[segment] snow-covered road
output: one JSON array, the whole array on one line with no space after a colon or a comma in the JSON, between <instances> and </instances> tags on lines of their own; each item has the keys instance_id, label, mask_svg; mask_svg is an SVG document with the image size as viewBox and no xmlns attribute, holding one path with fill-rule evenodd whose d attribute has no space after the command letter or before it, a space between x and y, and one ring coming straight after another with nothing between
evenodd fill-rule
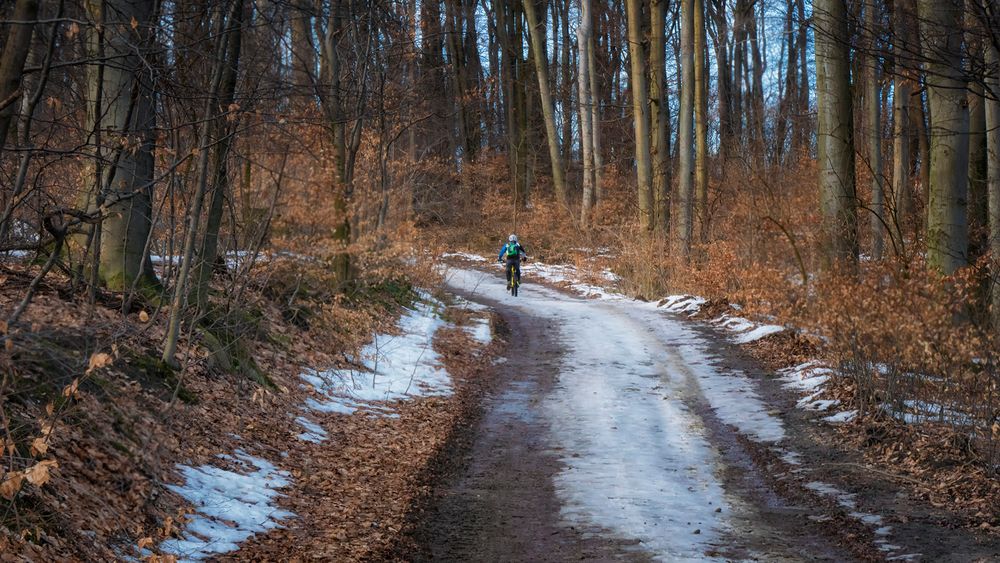
<instances>
[{"instance_id":1,"label":"snow-covered road","mask_svg":"<svg viewBox=\"0 0 1000 563\"><path fill-rule=\"evenodd\" d=\"M504 294L502 282L493 275L473 270L449 269L446 284L466 296L481 295L512 310L546 320L565 353L551 369L559 371L555 386L545 397L539 409L550 449L560 458L562 469L554 479L562 519L567 525L638 542L638 548L654 558L667 561L712 560L709 555L724 549L723 538L730 529L735 502L728 497L718 476L721 462L703 421L691 406L706 403L717 418L757 441L772 443L782 440L784 430L780 421L768 414L748 379L737 373L719 373L703 337L690 326L650 304L617 298L581 299L545 287L526 283L517 299Z\"/></svg>"}]
</instances>

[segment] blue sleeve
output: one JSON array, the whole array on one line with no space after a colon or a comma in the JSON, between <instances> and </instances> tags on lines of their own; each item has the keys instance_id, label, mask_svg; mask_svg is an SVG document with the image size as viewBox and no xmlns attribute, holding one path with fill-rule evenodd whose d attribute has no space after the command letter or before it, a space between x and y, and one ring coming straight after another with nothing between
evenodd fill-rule
<instances>
[{"instance_id":1,"label":"blue sleeve","mask_svg":"<svg viewBox=\"0 0 1000 563\"><path fill-rule=\"evenodd\" d=\"M507 248L507 244L504 244L501 248L499 253L498 255L498 259L501 259L504 253L506 248Z\"/></svg>"}]
</instances>

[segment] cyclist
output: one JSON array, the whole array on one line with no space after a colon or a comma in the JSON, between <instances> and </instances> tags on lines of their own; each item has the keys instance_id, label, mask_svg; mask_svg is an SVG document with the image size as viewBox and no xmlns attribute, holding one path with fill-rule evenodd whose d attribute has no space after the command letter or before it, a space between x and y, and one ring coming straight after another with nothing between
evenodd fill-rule
<instances>
[{"instance_id":1,"label":"cyclist","mask_svg":"<svg viewBox=\"0 0 1000 563\"><path fill-rule=\"evenodd\" d=\"M498 256L498 262L506 262L507 290L511 288L511 268L513 265L513 269L518 285L520 282L520 262L527 259L527 254L523 246L519 243L516 234L510 234L508 241L501 249Z\"/></svg>"}]
</instances>

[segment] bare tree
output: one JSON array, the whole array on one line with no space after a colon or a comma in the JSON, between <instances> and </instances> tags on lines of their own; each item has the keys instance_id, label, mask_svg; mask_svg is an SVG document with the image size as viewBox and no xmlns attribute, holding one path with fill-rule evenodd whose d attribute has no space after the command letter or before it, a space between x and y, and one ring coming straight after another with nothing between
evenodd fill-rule
<instances>
[{"instance_id":1,"label":"bare tree","mask_svg":"<svg viewBox=\"0 0 1000 563\"><path fill-rule=\"evenodd\" d=\"M930 114L930 179L928 203L927 247L928 261L930 267L949 275L968 263L968 226L966 210L966 200L968 192L969 114L965 82L962 71L962 29L964 0L920 0L921 38L928 59L926 79Z\"/></svg>"},{"instance_id":2,"label":"bare tree","mask_svg":"<svg viewBox=\"0 0 1000 563\"><path fill-rule=\"evenodd\" d=\"M555 110L548 77L545 42L545 34L538 16L534 0L523 0L524 9L534 53L535 68L537 75L550 158L553 182L557 201L564 206L568 206L568 197L560 151L558 135L555 120Z\"/></svg>"},{"instance_id":3,"label":"bare tree","mask_svg":"<svg viewBox=\"0 0 1000 563\"><path fill-rule=\"evenodd\" d=\"M682 85L680 95L678 154L678 183L675 210L673 214L674 234L674 246L677 256L685 260L689 257L691 249L691 239L693 227L694 173L694 135L693 126L695 95L695 57L694 52L696 32L694 28L696 0L681 0L681 55L680 70L682 77Z\"/></svg>"},{"instance_id":4,"label":"bare tree","mask_svg":"<svg viewBox=\"0 0 1000 563\"><path fill-rule=\"evenodd\" d=\"M852 98L850 88L850 64L846 5L844 0L821 0L814 3L814 23L816 34L817 133L820 201L823 220L823 236L824 258L829 267L839 261L857 262L856 204Z\"/></svg>"},{"instance_id":5,"label":"bare tree","mask_svg":"<svg viewBox=\"0 0 1000 563\"><path fill-rule=\"evenodd\" d=\"M13 13L14 24L12 22L0 59L0 154L2 154L9 127L18 106L17 100L26 94L21 90L21 81L23 69L28 53L39 5L37 0L18 0Z\"/></svg>"}]
</instances>

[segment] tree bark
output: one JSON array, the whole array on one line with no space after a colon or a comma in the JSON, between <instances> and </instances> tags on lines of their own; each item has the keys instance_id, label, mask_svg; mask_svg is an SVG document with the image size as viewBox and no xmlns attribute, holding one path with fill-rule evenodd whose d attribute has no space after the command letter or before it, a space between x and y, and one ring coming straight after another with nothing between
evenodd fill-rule
<instances>
[{"instance_id":1,"label":"tree bark","mask_svg":"<svg viewBox=\"0 0 1000 563\"><path fill-rule=\"evenodd\" d=\"M291 39L291 84L295 90L291 93L292 99L307 105L313 105L316 91L316 49L313 39L313 2L309 0L293 0L290 23Z\"/></svg>"},{"instance_id":2,"label":"tree bark","mask_svg":"<svg viewBox=\"0 0 1000 563\"><path fill-rule=\"evenodd\" d=\"M857 259L856 206L852 96L850 86L850 63L845 0L817 0L814 4L814 18L816 31L817 107L817 134L820 201L823 221L823 255L825 266L830 269L839 262L855 264Z\"/></svg>"},{"instance_id":3,"label":"tree bark","mask_svg":"<svg viewBox=\"0 0 1000 563\"><path fill-rule=\"evenodd\" d=\"M799 76L800 84L798 89L799 99L795 131L793 137L798 152L804 152L808 149L811 130L811 125L809 96L810 88L808 66L807 62L808 58L807 25L804 8L804 0L797 0L797 11L799 26L798 31L797 46L799 50Z\"/></svg>"},{"instance_id":4,"label":"tree bark","mask_svg":"<svg viewBox=\"0 0 1000 563\"><path fill-rule=\"evenodd\" d=\"M970 262L974 262L988 250L987 141L984 86L981 78L975 76L969 80L967 93L970 124L970 147L968 169L968 207L969 241L968 255ZM965 48L970 58L968 66L972 70L985 68L985 53L982 29L976 16L971 12L965 14L966 32ZM974 3L982 0L970 0Z\"/></svg>"},{"instance_id":5,"label":"tree bark","mask_svg":"<svg viewBox=\"0 0 1000 563\"><path fill-rule=\"evenodd\" d=\"M524 0L523 4L534 53L535 68L537 75L543 115L548 143L554 189L557 201L565 207L568 203L568 196L566 187L554 112L554 106L549 83L545 43L545 34L538 16L534 0Z\"/></svg>"},{"instance_id":6,"label":"tree bark","mask_svg":"<svg viewBox=\"0 0 1000 563\"><path fill-rule=\"evenodd\" d=\"M589 46L593 34L592 25L591 0L581 0L580 23L577 30L578 52L578 71L577 75L580 133L580 140L583 165L583 188L581 210L581 228L587 228L589 223L589 216L593 205L595 184L594 174L592 100L590 88L589 57Z\"/></svg>"},{"instance_id":7,"label":"tree bark","mask_svg":"<svg viewBox=\"0 0 1000 563\"><path fill-rule=\"evenodd\" d=\"M989 246L991 254L991 293L992 315L995 330L1000 330L1000 256L1000 74L1000 51L995 43L990 42L986 50L986 83L991 95L986 98L985 105L987 132L987 186L989 217Z\"/></svg>"},{"instance_id":8,"label":"tree bark","mask_svg":"<svg viewBox=\"0 0 1000 563\"><path fill-rule=\"evenodd\" d=\"M199 313L204 312L207 307L209 284L218 255L219 233L222 221L225 200L229 191L229 173L228 160L236 125L220 125L219 139L213 150L214 170L212 174L213 184L205 231L198 250L194 276L193 298ZM226 112L235 101L235 96L242 43L242 35L244 0L236 0L226 39L226 52L221 79L219 103L219 112Z\"/></svg>"},{"instance_id":9,"label":"tree bark","mask_svg":"<svg viewBox=\"0 0 1000 563\"><path fill-rule=\"evenodd\" d=\"M209 176L209 155L216 124L218 100L224 65L225 41L222 32L227 20L225 12L220 10L216 16L218 20L215 31L217 44L210 86L201 121L198 143L198 180L187 215L188 225L183 247L183 253L171 304L169 320L162 357L163 363L172 366L176 366L175 355L178 343L182 315L187 299L186 286L191 268L195 260L194 254L202 209Z\"/></svg>"},{"instance_id":10,"label":"tree bark","mask_svg":"<svg viewBox=\"0 0 1000 563\"><path fill-rule=\"evenodd\" d=\"M652 190L654 202L653 221L655 230L667 233L669 226L670 163L669 158L668 121L665 60L666 36L666 8L667 0L650 0L650 49L649 60L650 82L650 111L652 138Z\"/></svg>"},{"instance_id":11,"label":"tree bark","mask_svg":"<svg viewBox=\"0 0 1000 563\"><path fill-rule=\"evenodd\" d=\"M969 137L969 112L962 67L962 20L964 1L919 0L922 44L929 59L926 78L930 116L930 183L928 195L927 249L929 266L947 276L968 263L968 226L966 210L968 189Z\"/></svg>"},{"instance_id":12,"label":"tree bark","mask_svg":"<svg viewBox=\"0 0 1000 563\"><path fill-rule=\"evenodd\" d=\"M694 193L694 155L693 122L695 87L694 64L695 22L695 0L681 0L680 42L680 69L682 80L680 96L678 151L678 185L676 202L672 216L674 231L674 242L675 256L684 261L689 259L691 248L693 199Z\"/></svg>"},{"instance_id":13,"label":"tree bark","mask_svg":"<svg viewBox=\"0 0 1000 563\"><path fill-rule=\"evenodd\" d=\"M911 137L911 122L910 109L913 103L913 89L917 79L916 73L917 63L913 59L912 25L916 15L913 0L896 0L893 6L893 39L892 50L895 62L895 72L893 80L893 168L892 176L893 212L892 224L897 242L902 245L904 241L905 226L909 224L913 205L911 170L912 170L910 141Z\"/></svg>"},{"instance_id":14,"label":"tree bark","mask_svg":"<svg viewBox=\"0 0 1000 563\"><path fill-rule=\"evenodd\" d=\"M89 198L88 209L92 212L101 212L105 218L99 227L99 254L98 279L112 290L126 290L139 278L141 287L158 287L157 281L145 247L151 228L151 204L154 164L153 154L155 119L153 80L142 57L150 52L153 33L154 0L104 0L103 11L114 19L105 22L103 52L114 64L96 63L89 69L91 73L88 96L90 101L89 118L94 127L104 132L106 143L118 145L109 155L112 162L107 172L98 179ZM94 21L100 21L101 1L95 0L86 5ZM92 50L96 53L100 34L96 30L88 36ZM127 148L118 141L131 139ZM102 107L94 106L99 97Z\"/></svg>"},{"instance_id":15,"label":"tree bark","mask_svg":"<svg viewBox=\"0 0 1000 563\"><path fill-rule=\"evenodd\" d=\"M587 46L588 52L588 78L590 82L591 110L592 133L593 141L592 145L594 164L594 189L595 203L599 203L603 198L602 176L603 162L601 148L602 125L601 102L602 97L597 69L595 41L592 33Z\"/></svg>"},{"instance_id":16,"label":"tree bark","mask_svg":"<svg viewBox=\"0 0 1000 563\"><path fill-rule=\"evenodd\" d=\"M19 106L16 102L19 97L25 97L28 93L21 91L21 82L24 65L28 55L34 26L38 16L38 0L18 0L14 8L13 21L22 23L11 23L0 61L0 104L6 105L0 109L0 154L2 154L9 128Z\"/></svg>"},{"instance_id":17,"label":"tree bark","mask_svg":"<svg viewBox=\"0 0 1000 563\"><path fill-rule=\"evenodd\" d=\"M694 110L695 132L695 175L696 215L699 225L699 237L702 243L707 242L709 231L708 186L708 71L706 59L706 38L704 0L694 0Z\"/></svg>"},{"instance_id":18,"label":"tree bark","mask_svg":"<svg viewBox=\"0 0 1000 563\"><path fill-rule=\"evenodd\" d=\"M865 30L868 53L866 57L865 80L865 104L866 132L868 136L868 154L872 196L870 214L870 224L872 240L872 259L881 260L884 252L885 198L882 155L881 145L882 141L881 128L881 78L879 74L877 35L877 29L880 20L877 16L878 7L875 0L866 0L864 5L865 17Z\"/></svg>"},{"instance_id":19,"label":"tree bark","mask_svg":"<svg viewBox=\"0 0 1000 563\"><path fill-rule=\"evenodd\" d=\"M643 51L642 0L626 0L629 57L631 65L630 70L630 89L632 94L633 128L635 143L635 158L640 226L645 231L653 230L652 166L651 157L649 104L645 57Z\"/></svg>"}]
</instances>

